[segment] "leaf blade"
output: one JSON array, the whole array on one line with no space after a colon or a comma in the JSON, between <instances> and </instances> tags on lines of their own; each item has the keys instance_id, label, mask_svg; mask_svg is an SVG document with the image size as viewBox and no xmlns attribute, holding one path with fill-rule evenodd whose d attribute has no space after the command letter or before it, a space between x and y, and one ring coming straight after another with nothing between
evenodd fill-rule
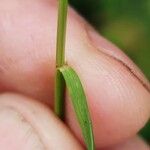
<instances>
[{"instance_id":1,"label":"leaf blade","mask_svg":"<svg viewBox=\"0 0 150 150\"><path fill-rule=\"evenodd\" d=\"M87 103L86 98L83 87L79 78L75 71L70 67L68 66L64 66L60 68L59 69L59 70L62 74L65 80L67 89L68 89L76 114L78 120L80 124L80 128L81 127L85 142L87 146L88 150L93 150L95 149L94 140L92 125L92 124L91 120Z\"/></svg>"}]
</instances>

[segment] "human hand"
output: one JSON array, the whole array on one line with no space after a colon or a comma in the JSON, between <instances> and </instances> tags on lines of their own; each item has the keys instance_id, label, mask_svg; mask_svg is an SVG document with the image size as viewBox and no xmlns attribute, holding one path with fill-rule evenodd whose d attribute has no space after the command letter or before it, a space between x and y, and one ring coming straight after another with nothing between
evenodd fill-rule
<instances>
[{"instance_id":1,"label":"human hand","mask_svg":"<svg viewBox=\"0 0 150 150\"><path fill-rule=\"evenodd\" d=\"M84 147L80 129L77 124L73 110L68 95L66 98L66 122L67 126L62 123L53 113L49 106L53 107L55 59L55 45L57 21L57 8L56 1L52 0L1 0L0 5L0 89L2 94L0 96L0 149L5 150L46 150L44 149L53 150L78 150ZM93 122L94 131L97 150L101 149L108 150L147 150L150 148L139 138L135 136L146 123L150 116L150 85L138 68L116 47L100 36L75 12L71 8L68 18L67 41L66 53L68 64L74 68L80 77L85 89L90 110ZM7 94L3 92L12 92Z\"/></svg>"}]
</instances>

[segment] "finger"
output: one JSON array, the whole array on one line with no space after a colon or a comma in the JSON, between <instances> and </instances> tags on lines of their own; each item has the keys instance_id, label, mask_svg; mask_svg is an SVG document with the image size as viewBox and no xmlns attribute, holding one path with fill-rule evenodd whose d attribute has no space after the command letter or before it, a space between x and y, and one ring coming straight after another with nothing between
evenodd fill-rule
<instances>
[{"instance_id":1,"label":"finger","mask_svg":"<svg viewBox=\"0 0 150 150\"><path fill-rule=\"evenodd\" d=\"M80 77L85 89L91 113L94 126L95 142L96 140L97 147L102 147L120 142L134 135L142 128L149 118L150 112L150 104L149 83L128 58L125 56L115 48L106 41L105 45L109 45L110 51L113 50L112 54L106 52L108 48L103 48L103 50L92 41L91 34L89 35L90 30L88 25L71 9L68 20L67 44L66 51L68 64L76 70ZM1 3L0 24L1 23L0 36L1 40L0 43L0 57L1 55L0 64L1 72L0 77L1 89L15 91L22 93L47 102L52 102L53 97L54 81L55 53L55 47L57 15L57 6L54 1L38 0L17 1L3 0ZM68 124L77 137L81 138L81 134L72 109L67 99L66 119ZM101 40L102 38L98 36L97 39ZM102 39L102 47L104 47Z\"/></svg>"},{"instance_id":2,"label":"finger","mask_svg":"<svg viewBox=\"0 0 150 150\"><path fill-rule=\"evenodd\" d=\"M45 106L41 104L34 100L22 96L11 94L3 94L1 95L0 96L0 145L1 149L6 150L44 150L48 149L49 150L61 150L59 149L66 150L82 150L82 147L80 145L71 134L64 124L60 122L50 110Z\"/></svg>"},{"instance_id":3,"label":"finger","mask_svg":"<svg viewBox=\"0 0 150 150\"><path fill-rule=\"evenodd\" d=\"M122 144L119 144L111 148L102 149L105 150L149 150L150 148L150 146L144 142L141 138L137 137L135 137L133 138L129 140L128 140Z\"/></svg>"}]
</instances>

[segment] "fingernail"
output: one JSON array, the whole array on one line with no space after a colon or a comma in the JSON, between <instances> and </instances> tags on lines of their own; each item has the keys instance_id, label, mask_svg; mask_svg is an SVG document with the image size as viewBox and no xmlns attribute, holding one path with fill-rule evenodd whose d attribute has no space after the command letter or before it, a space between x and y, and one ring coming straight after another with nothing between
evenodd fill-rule
<instances>
[{"instance_id":1,"label":"fingernail","mask_svg":"<svg viewBox=\"0 0 150 150\"><path fill-rule=\"evenodd\" d=\"M44 147L40 139L35 130L32 126L26 119L26 118L13 108L5 106L3 108L1 105L0 110L0 149L7 150L9 149L14 150L22 150L20 149L29 150L44 150Z\"/></svg>"}]
</instances>

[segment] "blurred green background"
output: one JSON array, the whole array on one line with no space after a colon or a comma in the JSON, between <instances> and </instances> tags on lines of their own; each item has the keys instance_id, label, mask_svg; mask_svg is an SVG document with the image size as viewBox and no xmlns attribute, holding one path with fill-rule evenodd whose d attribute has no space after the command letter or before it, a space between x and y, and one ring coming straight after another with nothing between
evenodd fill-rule
<instances>
[{"instance_id":1,"label":"blurred green background","mask_svg":"<svg viewBox=\"0 0 150 150\"><path fill-rule=\"evenodd\" d=\"M117 45L122 49L126 52L125 53L129 55L132 59L143 71L149 80L150 80L150 0L70 0L71 5L77 9L95 28L105 37ZM150 142L150 123L148 123L145 127L140 133L146 140Z\"/></svg>"}]
</instances>

